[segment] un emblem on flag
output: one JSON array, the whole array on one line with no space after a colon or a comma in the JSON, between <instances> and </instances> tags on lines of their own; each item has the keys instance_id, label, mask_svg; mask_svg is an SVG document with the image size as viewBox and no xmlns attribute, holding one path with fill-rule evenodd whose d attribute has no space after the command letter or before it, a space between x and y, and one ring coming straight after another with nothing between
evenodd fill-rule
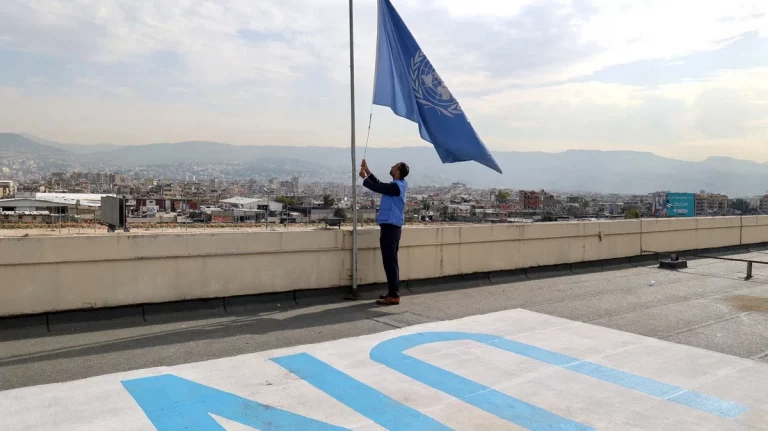
<instances>
[{"instance_id":1,"label":"un emblem on flag","mask_svg":"<svg viewBox=\"0 0 768 431\"><path fill-rule=\"evenodd\" d=\"M411 79L417 102L435 110L450 117L463 113L461 108L444 82L421 50L419 50L413 58L411 64Z\"/></svg>"}]
</instances>

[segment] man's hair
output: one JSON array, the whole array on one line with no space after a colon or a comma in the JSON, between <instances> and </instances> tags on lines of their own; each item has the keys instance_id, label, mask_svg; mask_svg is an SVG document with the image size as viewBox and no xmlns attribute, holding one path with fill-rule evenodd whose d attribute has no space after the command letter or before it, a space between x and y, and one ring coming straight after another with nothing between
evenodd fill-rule
<instances>
[{"instance_id":1,"label":"man's hair","mask_svg":"<svg viewBox=\"0 0 768 431\"><path fill-rule=\"evenodd\" d=\"M398 168L400 176L400 179L404 179L408 176L409 172L409 166L404 162L400 162Z\"/></svg>"}]
</instances>

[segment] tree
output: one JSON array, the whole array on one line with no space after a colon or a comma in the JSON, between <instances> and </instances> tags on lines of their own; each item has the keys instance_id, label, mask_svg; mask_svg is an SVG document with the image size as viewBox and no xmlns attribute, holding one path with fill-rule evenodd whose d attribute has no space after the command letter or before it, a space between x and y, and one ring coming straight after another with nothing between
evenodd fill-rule
<instances>
[{"instance_id":1,"label":"tree","mask_svg":"<svg viewBox=\"0 0 768 431\"><path fill-rule=\"evenodd\" d=\"M627 219L637 219L641 218L641 213L637 210L629 210L624 213L624 218Z\"/></svg>"},{"instance_id":2,"label":"tree","mask_svg":"<svg viewBox=\"0 0 768 431\"><path fill-rule=\"evenodd\" d=\"M337 208L334 212L334 217L342 219L342 220L346 220L347 218L346 211L342 208Z\"/></svg>"},{"instance_id":3,"label":"tree","mask_svg":"<svg viewBox=\"0 0 768 431\"><path fill-rule=\"evenodd\" d=\"M502 190L499 190L496 195L497 200L500 202L505 202L509 201L510 197L510 193L506 191Z\"/></svg>"},{"instance_id":4,"label":"tree","mask_svg":"<svg viewBox=\"0 0 768 431\"><path fill-rule=\"evenodd\" d=\"M335 206L336 203L334 198L329 194L325 194L324 196L323 194L323 206L327 208L331 208L331 207Z\"/></svg>"},{"instance_id":5,"label":"tree","mask_svg":"<svg viewBox=\"0 0 768 431\"><path fill-rule=\"evenodd\" d=\"M544 222L554 222L558 220L556 216L550 212L547 212L541 217L541 221Z\"/></svg>"},{"instance_id":6,"label":"tree","mask_svg":"<svg viewBox=\"0 0 768 431\"><path fill-rule=\"evenodd\" d=\"M295 197L281 196L275 199L276 202L281 203L286 206L298 206L298 202L296 198Z\"/></svg>"},{"instance_id":7,"label":"tree","mask_svg":"<svg viewBox=\"0 0 768 431\"><path fill-rule=\"evenodd\" d=\"M444 205L440 207L440 216L441 220L450 220L450 214L449 207Z\"/></svg>"},{"instance_id":8,"label":"tree","mask_svg":"<svg viewBox=\"0 0 768 431\"><path fill-rule=\"evenodd\" d=\"M735 199L731 201L730 206L733 209L738 211L743 214L746 214L750 212L750 205L748 201L744 199Z\"/></svg>"}]
</instances>

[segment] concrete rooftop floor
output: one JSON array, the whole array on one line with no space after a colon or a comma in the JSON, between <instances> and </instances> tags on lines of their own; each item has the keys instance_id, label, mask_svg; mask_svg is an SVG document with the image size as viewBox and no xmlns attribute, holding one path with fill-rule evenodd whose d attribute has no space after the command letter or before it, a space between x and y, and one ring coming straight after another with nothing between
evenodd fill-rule
<instances>
[{"instance_id":1,"label":"concrete rooftop floor","mask_svg":"<svg viewBox=\"0 0 768 431\"><path fill-rule=\"evenodd\" d=\"M221 307L157 310L140 314L130 312L109 321L79 322L71 315L59 317L50 315L47 324L8 329L8 321L0 321L6 328L0 330L0 390L67 381L131 370L188 363L365 335L415 325L519 308L763 362L768 362L768 265L754 265L754 280L744 281L746 264L710 259L690 260L688 269L676 272L658 269L653 265L637 267L623 266L592 272L563 274L532 280L494 280L499 284L470 287L470 281L421 286L411 282L400 306L385 308L374 305L371 300L380 292L364 292L370 300L343 302L336 296L299 295L296 302L232 305L225 310ZM732 257L768 261L768 252L753 252Z\"/></svg>"}]
</instances>

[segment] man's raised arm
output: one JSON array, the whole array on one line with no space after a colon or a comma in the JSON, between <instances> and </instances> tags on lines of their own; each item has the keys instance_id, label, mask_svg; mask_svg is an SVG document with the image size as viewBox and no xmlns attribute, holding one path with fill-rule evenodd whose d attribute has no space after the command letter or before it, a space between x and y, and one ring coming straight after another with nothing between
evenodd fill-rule
<instances>
[{"instance_id":1,"label":"man's raised arm","mask_svg":"<svg viewBox=\"0 0 768 431\"><path fill-rule=\"evenodd\" d=\"M395 197L400 195L400 187L396 184L394 182L390 183L384 183L377 179L373 174L368 171L368 175L363 182L363 186L377 193Z\"/></svg>"},{"instance_id":2,"label":"man's raised arm","mask_svg":"<svg viewBox=\"0 0 768 431\"><path fill-rule=\"evenodd\" d=\"M363 159L359 176L364 179L363 186L377 193L395 197L400 195L400 189L398 185L394 183L384 183L378 180L371 172L367 165L367 162Z\"/></svg>"}]
</instances>

